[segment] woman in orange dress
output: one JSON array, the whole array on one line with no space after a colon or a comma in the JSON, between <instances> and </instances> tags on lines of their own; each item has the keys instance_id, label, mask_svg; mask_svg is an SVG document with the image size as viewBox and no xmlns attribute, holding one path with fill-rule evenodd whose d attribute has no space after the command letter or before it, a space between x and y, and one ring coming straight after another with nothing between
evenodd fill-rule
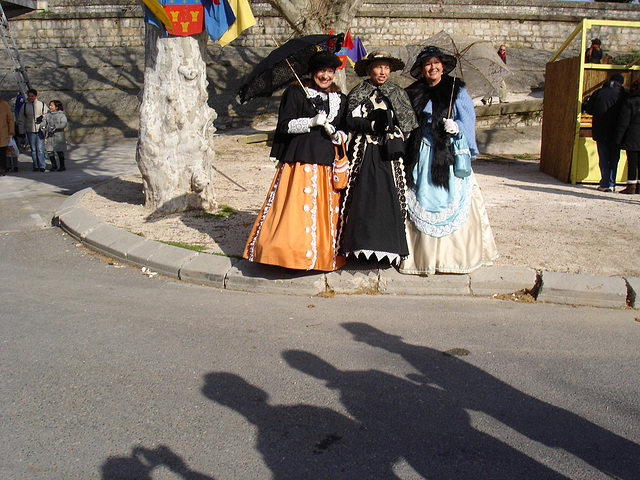
<instances>
[{"instance_id":1,"label":"woman in orange dress","mask_svg":"<svg viewBox=\"0 0 640 480\"><path fill-rule=\"evenodd\" d=\"M311 78L304 80L304 89L298 84L292 84L284 92L280 106L277 127L271 154L278 162L277 169L266 199L249 236L244 252L244 257L251 261L300 270L334 271L344 265L345 258L339 255L336 240L341 200L340 191L333 188L333 166L335 155L334 147L347 139L343 129L346 106L346 97L333 82L335 70L342 63L334 53L322 51L313 55L309 61L309 71ZM334 167L346 171L348 164Z\"/></svg>"}]
</instances>

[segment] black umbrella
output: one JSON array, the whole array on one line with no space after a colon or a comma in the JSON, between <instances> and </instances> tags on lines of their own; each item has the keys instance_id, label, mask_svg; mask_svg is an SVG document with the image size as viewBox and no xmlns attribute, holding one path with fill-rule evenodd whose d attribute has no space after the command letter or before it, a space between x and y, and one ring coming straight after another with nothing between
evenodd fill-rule
<instances>
[{"instance_id":1,"label":"black umbrella","mask_svg":"<svg viewBox=\"0 0 640 480\"><path fill-rule=\"evenodd\" d=\"M274 92L288 84L293 80L307 73L307 67L310 57L320 49L334 53L340 49L344 36L340 35L310 35L292 39L274 50L256 66L237 93L242 104L256 97L268 97Z\"/></svg>"}]
</instances>

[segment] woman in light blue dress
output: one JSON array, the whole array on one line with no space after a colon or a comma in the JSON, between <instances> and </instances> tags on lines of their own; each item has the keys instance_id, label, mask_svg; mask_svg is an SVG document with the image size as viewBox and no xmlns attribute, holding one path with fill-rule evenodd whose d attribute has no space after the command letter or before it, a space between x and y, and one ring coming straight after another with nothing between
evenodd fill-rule
<instances>
[{"instance_id":1,"label":"woman in light blue dress","mask_svg":"<svg viewBox=\"0 0 640 480\"><path fill-rule=\"evenodd\" d=\"M400 273L424 275L435 273L467 273L492 262L497 256L497 250L480 190L470 166L470 159L478 154L475 138L475 115L473 103L461 80L447 75L457 66L455 57L445 54L436 47L430 46L422 50L411 70L411 75L418 80L406 89L418 119L419 127L411 135L406 160L408 218L406 224L409 256L400 263ZM466 165L456 166L451 144L454 142L468 154L469 161Z\"/></svg>"}]
</instances>

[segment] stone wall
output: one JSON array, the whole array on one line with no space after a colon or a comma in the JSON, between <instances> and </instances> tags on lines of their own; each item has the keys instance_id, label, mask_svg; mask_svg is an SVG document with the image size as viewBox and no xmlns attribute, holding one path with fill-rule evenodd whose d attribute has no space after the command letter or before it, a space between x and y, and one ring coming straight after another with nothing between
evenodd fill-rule
<instances>
[{"instance_id":1,"label":"stone wall","mask_svg":"<svg viewBox=\"0 0 640 480\"><path fill-rule=\"evenodd\" d=\"M640 5L566 1L522 0L366 0L352 24L352 32L360 36L365 45L382 45L403 46L407 44L418 43L441 30L473 36L496 42L504 42L512 47L557 50L583 18L615 20L640 20ZM289 34L289 30L271 7L265 2L255 1L255 9L260 15L259 24L262 28L258 28L241 40L244 46L267 46L273 44L271 37L282 38ZM640 41L640 32L630 28L620 32L605 28L590 33L594 36L600 36L607 45L616 50L628 51Z\"/></svg>"},{"instance_id":2,"label":"stone wall","mask_svg":"<svg viewBox=\"0 0 640 480\"><path fill-rule=\"evenodd\" d=\"M590 2L532 0L365 0L358 15L353 21L352 32L360 36L365 45L401 46L421 42L425 38L442 30L474 36L497 42L507 42L511 47L556 50L583 18L617 20L640 20L640 5ZM86 0L47 0L47 9L12 19L12 30L22 48L57 48L107 46L137 47L143 45L142 3L138 0L110 0L102 2ZM274 45L274 37L279 43L292 35L292 30L273 8L265 0L253 0L251 4L258 23L235 41L232 45L250 47L269 47ZM599 36L612 50L627 51L640 43L640 33L633 29L614 29L603 27L591 32L591 36Z\"/></svg>"},{"instance_id":3,"label":"stone wall","mask_svg":"<svg viewBox=\"0 0 640 480\"><path fill-rule=\"evenodd\" d=\"M85 0L48 0L46 9L11 19L10 27L18 45L33 86L39 90L43 100L61 99L70 120L70 138L74 141L118 135L136 136L139 115L139 98L144 66L144 26L141 2L137 0L111 0L102 2ZM384 47L397 56L405 57L404 45L419 42L442 29L484 38L511 46L510 68L520 70L521 75L508 80L511 91L526 91L543 79L544 63L573 30L583 17L602 19L640 19L640 5L556 1L494 0L449 0L445 1L399 0L366 0L352 27L352 33L361 37L367 48ZM280 43L291 34L291 29L264 0L252 1L258 23L230 45L222 48L210 41L207 69L211 105L219 115L217 126L245 124L252 116L277 112L278 98L260 99L241 106L236 99L235 92L248 72L274 45L273 36ZM640 29L609 29L590 33L603 39L605 48L627 51L640 45ZM10 63L6 55L0 55L0 94L9 100L15 96L16 88ZM359 81L350 69L347 78L349 87ZM535 64L529 61L537 55ZM515 56L517 48L521 58Z\"/></svg>"}]
</instances>

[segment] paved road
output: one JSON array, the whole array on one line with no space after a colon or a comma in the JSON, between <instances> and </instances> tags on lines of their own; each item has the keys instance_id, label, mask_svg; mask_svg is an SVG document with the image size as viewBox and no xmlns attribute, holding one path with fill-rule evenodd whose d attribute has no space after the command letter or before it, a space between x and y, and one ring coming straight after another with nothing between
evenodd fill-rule
<instances>
[{"instance_id":1,"label":"paved road","mask_svg":"<svg viewBox=\"0 0 640 480\"><path fill-rule=\"evenodd\" d=\"M197 286L159 276L149 278L136 268L115 264L83 248L48 224L48 217L68 193L125 168L103 158L81 172L35 174L31 172L2 183L0 229L1 235L0 374L0 480L137 479L479 479L637 479L640 468L640 413L638 355L640 328L636 311L521 303L469 297L336 296L331 298L250 294Z\"/></svg>"},{"instance_id":2,"label":"paved road","mask_svg":"<svg viewBox=\"0 0 640 480\"><path fill-rule=\"evenodd\" d=\"M53 213L63 200L72 193L123 173L127 173L135 169L135 160L129 157L135 140L123 140L119 144L104 146L99 144L70 147L68 169L64 172L32 172L31 157L24 154L20 155L18 172L8 174L0 179L0 204L2 208L0 219L0 234L5 233L11 228L19 230L50 226Z\"/></svg>"}]
</instances>

